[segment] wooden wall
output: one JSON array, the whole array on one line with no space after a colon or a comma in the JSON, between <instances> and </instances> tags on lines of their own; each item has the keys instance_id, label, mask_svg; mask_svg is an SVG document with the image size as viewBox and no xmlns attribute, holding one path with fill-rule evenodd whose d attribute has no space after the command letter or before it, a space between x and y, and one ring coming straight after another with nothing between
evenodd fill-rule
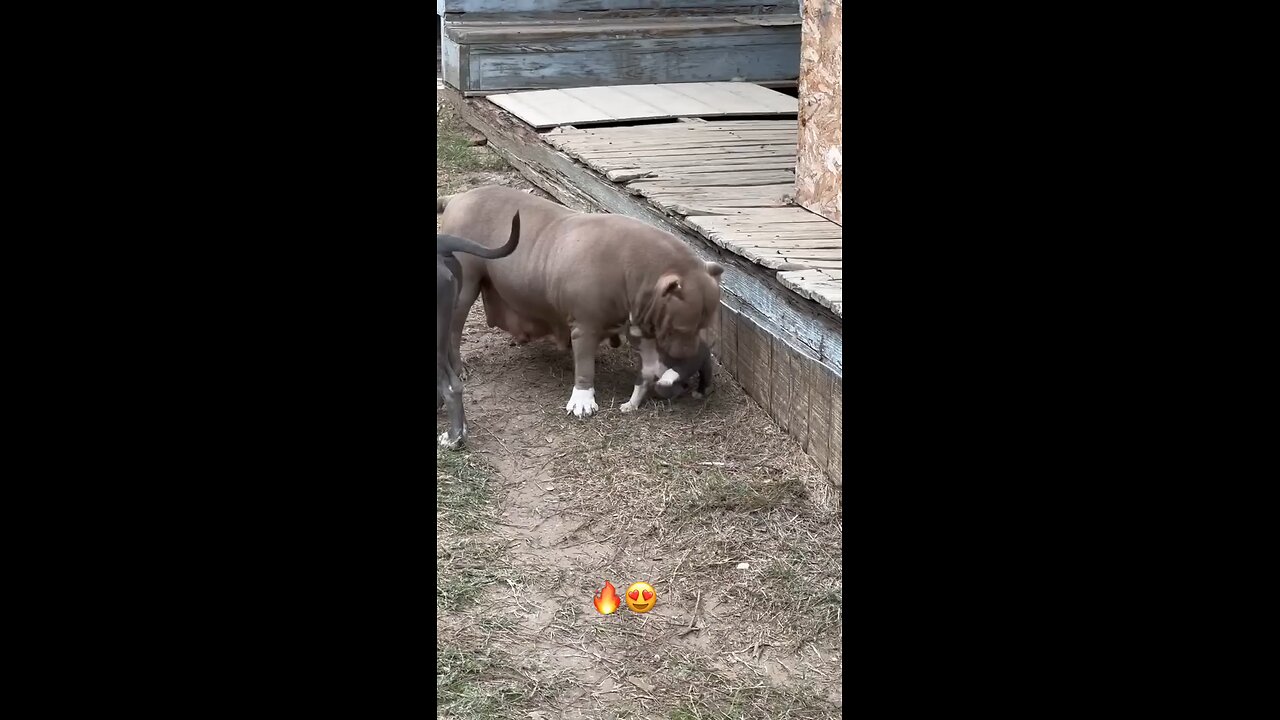
<instances>
[{"instance_id":1,"label":"wooden wall","mask_svg":"<svg viewBox=\"0 0 1280 720\"><path fill-rule=\"evenodd\" d=\"M842 0L804 0L801 10L802 30L799 84L799 130L796 175L796 203L836 223L842 222Z\"/></svg>"},{"instance_id":2,"label":"wooden wall","mask_svg":"<svg viewBox=\"0 0 1280 720\"><path fill-rule=\"evenodd\" d=\"M810 358L787 343L780 335L772 333L744 315L723 304L718 312L720 325L713 346L713 352L719 364L733 376L753 400L816 461L834 486L842 492L842 378L825 365Z\"/></svg>"}]
</instances>

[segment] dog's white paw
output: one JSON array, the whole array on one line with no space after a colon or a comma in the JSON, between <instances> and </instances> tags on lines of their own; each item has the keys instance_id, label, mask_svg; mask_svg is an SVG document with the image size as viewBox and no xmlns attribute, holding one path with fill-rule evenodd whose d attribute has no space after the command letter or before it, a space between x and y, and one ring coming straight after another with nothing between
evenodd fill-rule
<instances>
[{"instance_id":1,"label":"dog's white paw","mask_svg":"<svg viewBox=\"0 0 1280 720\"><path fill-rule=\"evenodd\" d=\"M443 447L450 450L457 449L463 444L466 435L465 428L462 434L455 438L450 438L448 431L442 433L439 439L439 444Z\"/></svg>"},{"instance_id":2,"label":"dog's white paw","mask_svg":"<svg viewBox=\"0 0 1280 720\"><path fill-rule=\"evenodd\" d=\"M578 417L588 416L593 414L598 410L598 406L594 398L594 388L580 389L574 388L571 397L566 406L566 411Z\"/></svg>"},{"instance_id":3,"label":"dog's white paw","mask_svg":"<svg viewBox=\"0 0 1280 720\"><path fill-rule=\"evenodd\" d=\"M620 405L620 411L624 413L629 413L637 410L639 406L629 401Z\"/></svg>"}]
</instances>

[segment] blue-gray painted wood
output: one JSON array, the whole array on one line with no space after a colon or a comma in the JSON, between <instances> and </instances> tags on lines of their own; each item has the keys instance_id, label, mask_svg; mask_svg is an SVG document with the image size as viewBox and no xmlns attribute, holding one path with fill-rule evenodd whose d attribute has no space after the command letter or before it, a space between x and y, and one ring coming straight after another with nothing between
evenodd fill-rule
<instances>
[{"instance_id":1,"label":"blue-gray painted wood","mask_svg":"<svg viewBox=\"0 0 1280 720\"><path fill-rule=\"evenodd\" d=\"M565 13L607 11L677 9L711 9L773 7L780 11L798 11L798 0L786 0L779 2L763 2L759 0L437 0L437 14L452 13L489 13L496 14L509 13L554 12Z\"/></svg>"},{"instance_id":2,"label":"blue-gray painted wood","mask_svg":"<svg viewBox=\"0 0 1280 720\"><path fill-rule=\"evenodd\" d=\"M488 92L506 90L567 88L606 85L728 81L765 82L796 81L800 67L800 27L762 27L741 25L742 31L729 34L682 34L659 38L609 39L607 35L595 34L592 39L560 40L550 43L460 44L449 35L460 34L447 30L441 40L446 82L465 92Z\"/></svg>"},{"instance_id":3,"label":"blue-gray painted wood","mask_svg":"<svg viewBox=\"0 0 1280 720\"><path fill-rule=\"evenodd\" d=\"M462 78L463 64L460 54L460 46L448 39L447 33L444 29L444 22L441 18L442 31L441 36L441 55L442 79L453 87L463 89L468 82Z\"/></svg>"},{"instance_id":4,"label":"blue-gray painted wood","mask_svg":"<svg viewBox=\"0 0 1280 720\"><path fill-rule=\"evenodd\" d=\"M622 58L617 51L603 50L580 52L516 52L498 55L470 55L469 62L472 81L467 90L489 91L515 89L547 89L612 85L732 81L765 82L797 79L799 69L799 45L773 45L746 47L670 47L661 52L627 52Z\"/></svg>"}]
</instances>

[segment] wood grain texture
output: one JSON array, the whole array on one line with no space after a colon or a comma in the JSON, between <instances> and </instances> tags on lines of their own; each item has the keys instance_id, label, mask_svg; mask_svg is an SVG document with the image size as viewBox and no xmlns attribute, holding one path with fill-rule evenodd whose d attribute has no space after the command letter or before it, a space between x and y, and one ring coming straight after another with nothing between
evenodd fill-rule
<instances>
[{"instance_id":1,"label":"wood grain texture","mask_svg":"<svg viewBox=\"0 0 1280 720\"><path fill-rule=\"evenodd\" d=\"M771 335L749 319L740 317L737 327L737 379L748 395L767 411L769 407L772 352Z\"/></svg>"},{"instance_id":2,"label":"wood grain texture","mask_svg":"<svg viewBox=\"0 0 1280 720\"><path fill-rule=\"evenodd\" d=\"M732 16L715 15L642 17L601 17L567 20L533 19L513 22L503 15L477 20L467 14L447 14L442 46L453 51L467 67L468 84L459 88L468 93L531 89L551 89L639 84L732 81L793 83L799 76L800 26L796 25L762 26L735 22Z\"/></svg>"},{"instance_id":3,"label":"wood grain texture","mask_svg":"<svg viewBox=\"0 0 1280 720\"><path fill-rule=\"evenodd\" d=\"M737 313L722 306L718 314L720 324L719 333L719 339L716 356L722 366L729 372L736 377L737 373Z\"/></svg>"},{"instance_id":4,"label":"wood grain texture","mask_svg":"<svg viewBox=\"0 0 1280 720\"><path fill-rule=\"evenodd\" d=\"M790 433L793 422L792 418L794 411L792 394L793 368L793 359L783 343L776 338L769 336L771 346L771 361L769 382L770 398L767 410L779 427Z\"/></svg>"},{"instance_id":5,"label":"wood grain texture","mask_svg":"<svg viewBox=\"0 0 1280 720\"><path fill-rule=\"evenodd\" d=\"M842 433L842 381L837 379L832 383L831 418L829 433L829 462L827 470L828 477L837 489L842 489L842 450L843 446Z\"/></svg>"},{"instance_id":6,"label":"wood grain texture","mask_svg":"<svg viewBox=\"0 0 1280 720\"><path fill-rule=\"evenodd\" d=\"M788 202L793 193L791 165L796 126L789 121L706 121L602 128L560 127L545 134L544 139L621 186L630 194L643 196L668 213L683 217L683 222L713 243L772 270L840 269L842 260L842 227L832 221ZM842 316L842 277L838 273L810 283L797 277L783 286ZM513 99L531 94L513 94Z\"/></svg>"},{"instance_id":7,"label":"wood grain texture","mask_svg":"<svg viewBox=\"0 0 1280 720\"><path fill-rule=\"evenodd\" d=\"M803 376L808 387L809 404L807 409L808 415L809 440L805 451L815 458L824 471L828 471L832 450L830 431L834 385L840 381L824 368L815 364L810 364L803 369ZM840 444L835 446L836 453L840 452Z\"/></svg>"},{"instance_id":8,"label":"wood grain texture","mask_svg":"<svg viewBox=\"0 0 1280 720\"><path fill-rule=\"evenodd\" d=\"M796 200L798 204L837 223L842 221L842 0L807 0L802 7L802 27L801 66L799 82L799 127Z\"/></svg>"}]
</instances>

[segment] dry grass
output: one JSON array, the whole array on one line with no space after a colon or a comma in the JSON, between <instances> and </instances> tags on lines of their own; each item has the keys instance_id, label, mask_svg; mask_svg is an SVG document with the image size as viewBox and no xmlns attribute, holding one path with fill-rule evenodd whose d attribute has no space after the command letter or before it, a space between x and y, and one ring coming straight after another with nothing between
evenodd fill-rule
<instances>
[{"instance_id":1,"label":"dry grass","mask_svg":"<svg viewBox=\"0 0 1280 720\"><path fill-rule=\"evenodd\" d=\"M509 169L505 162L487 147L472 145L477 135L458 120L455 113L448 106L437 103L437 186L439 194L449 194L460 190L466 181L468 173L496 172Z\"/></svg>"}]
</instances>

